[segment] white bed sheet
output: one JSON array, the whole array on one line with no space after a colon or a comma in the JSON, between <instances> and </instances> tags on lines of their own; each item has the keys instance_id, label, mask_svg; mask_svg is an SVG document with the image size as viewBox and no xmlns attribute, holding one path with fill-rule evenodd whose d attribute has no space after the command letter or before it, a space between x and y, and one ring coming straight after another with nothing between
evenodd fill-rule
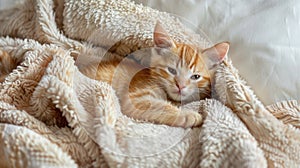
<instances>
[{"instance_id":1,"label":"white bed sheet","mask_svg":"<svg viewBox=\"0 0 300 168\"><path fill-rule=\"evenodd\" d=\"M15 5L17 2L17 1L21 1L19 0L0 0L0 11L2 9L6 9L11 7Z\"/></svg>"},{"instance_id":2,"label":"white bed sheet","mask_svg":"<svg viewBox=\"0 0 300 168\"><path fill-rule=\"evenodd\" d=\"M285 1L279 0L255 0L251 1L245 0L172 0L135 0L136 2L164 11L176 14L185 18L197 28L205 32L212 42L229 41L231 45L229 56L239 71L241 75L253 89L263 103L267 105L280 101L294 99L300 100L300 1L294 0L289 0Z\"/></svg>"}]
</instances>

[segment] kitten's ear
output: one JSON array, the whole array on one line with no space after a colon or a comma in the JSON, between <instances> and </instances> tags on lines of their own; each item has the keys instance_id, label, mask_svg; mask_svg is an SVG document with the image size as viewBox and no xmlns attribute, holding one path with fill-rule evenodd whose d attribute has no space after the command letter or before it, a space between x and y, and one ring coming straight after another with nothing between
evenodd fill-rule
<instances>
[{"instance_id":1,"label":"kitten's ear","mask_svg":"<svg viewBox=\"0 0 300 168\"><path fill-rule=\"evenodd\" d=\"M175 47L175 43L174 42L168 34L163 28L160 23L161 22L157 22L155 27L153 37L155 46L156 46L160 48L170 48Z\"/></svg>"},{"instance_id":2,"label":"kitten's ear","mask_svg":"<svg viewBox=\"0 0 300 168\"><path fill-rule=\"evenodd\" d=\"M222 42L220 43L219 43L210 48L208 48L202 51L202 54L208 68L208 69L212 69L213 68L217 65L221 63L225 58L229 50L229 46L230 46L229 42Z\"/></svg>"}]
</instances>

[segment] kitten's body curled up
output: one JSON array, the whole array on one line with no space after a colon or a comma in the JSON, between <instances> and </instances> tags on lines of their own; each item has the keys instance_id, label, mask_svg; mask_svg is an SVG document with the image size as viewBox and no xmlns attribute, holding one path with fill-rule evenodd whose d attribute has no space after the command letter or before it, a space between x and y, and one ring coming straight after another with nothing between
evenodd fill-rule
<instances>
[{"instance_id":1,"label":"kitten's body curled up","mask_svg":"<svg viewBox=\"0 0 300 168\"><path fill-rule=\"evenodd\" d=\"M227 53L229 47L229 43L220 43L211 48L206 49L201 52L191 46L184 44L176 44L166 33L158 22L155 28L154 33L154 42L156 46L152 48L146 48L132 53L132 55L142 58L143 66L129 59L125 59L122 61L104 61L99 64L91 65L81 68L81 72L91 78L111 84L115 90L120 101L122 113L135 119L143 120L161 124L186 128L201 125L202 121L202 116L195 111L180 108L180 104L198 100L209 97L211 84L210 77L210 69L221 62Z\"/></svg>"}]
</instances>

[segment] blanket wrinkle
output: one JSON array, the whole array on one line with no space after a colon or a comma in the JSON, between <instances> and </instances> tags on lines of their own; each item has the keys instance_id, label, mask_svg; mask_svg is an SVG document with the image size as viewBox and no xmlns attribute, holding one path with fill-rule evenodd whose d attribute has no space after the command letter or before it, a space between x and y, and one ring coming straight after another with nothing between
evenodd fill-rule
<instances>
[{"instance_id":1,"label":"blanket wrinkle","mask_svg":"<svg viewBox=\"0 0 300 168\"><path fill-rule=\"evenodd\" d=\"M228 104L232 109L236 109L234 112L241 118L251 133L256 139L260 147L264 152L269 165L277 167L293 167L300 164L300 155L296 151L300 151L300 130L296 128L289 124L284 124L283 120L278 120L258 99L250 88L245 83L239 76L236 69L232 66L231 62L222 65L216 75L216 80L228 80L224 83L228 83L227 90L218 92L223 94L226 92L227 97L223 100L225 104ZM298 111L299 107L296 103L291 102L290 104L294 105L293 111ZM292 110L291 109L285 108L286 111L290 111L286 115L291 114ZM272 106L268 109L271 110ZM234 81L240 81L238 82L232 82ZM235 73L235 75L231 74ZM219 88L221 89L225 87ZM274 113L276 114L276 110ZM274 105L273 108L274 111Z\"/></svg>"},{"instance_id":2,"label":"blanket wrinkle","mask_svg":"<svg viewBox=\"0 0 300 168\"><path fill-rule=\"evenodd\" d=\"M214 167L212 166L221 167L265 167L266 162L263 156L263 151L257 147L257 143L247 129L247 127L238 119L234 113L230 113L227 108L222 109L216 113L211 110L215 110L209 106L204 106L205 110L208 114L202 128L200 135L203 139L202 151L203 151L200 167ZM220 105L220 102L208 100L211 106L216 106ZM211 164L214 160L223 160L217 163ZM222 153L225 153L228 152L232 155L222 155ZM242 162L246 157L248 162ZM223 134L228 136L222 136ZM256 157L252 157L255 155Z\"/></svg>"},{"instance_id":3,"label":"blanket wrinkle","mask_svg":"<svg viewBox=\"0 0 300 168\"><path fill-rule=\"evenodd\" d=\"M54 109L56 108L50 108L49 112L52 113L56 114L56 115L43 114L44 111L45 113L44 109L40 110L44 117L47 117L44 119L39 116L38 111L35 111L37 109L32 109L28 108L25 110L30 111L27 113L31 114L36 117L41 121L45 121L58 120L63 117L58 117L62 115L57 115L58 111ZM55 106L54 103L52 106L51 101L48 101L47 97L47 93L45 96L45 93L40 94L42 95L38 95L41 97L45 97L45 102L43 102L43 99L35 99L35 101L31 99L31 101L39 103L42 108L47 108ZM37 70L38 69L42 71L46 71L42 69L43 65L42 63L38 64L38 62L36 65L42 66L38 68L33 66L35 64L31 64L32 66L27 68L31 69L30 68ZM23 104L25 103L28 104L27 99L21 99L20 101L14 101L15 104L16 102L18 106L19 107ZM83 155L79 154L79 155L74 156L80 158L81 160L79 163L84 161L86 157ZM36 55L28 55L28 57L35 56L35 57L39 56L43 56L38 54ZM25 58L26 59L24 60L29 60L27 61L34 60L36 61L40 59L32 59L28 58L28 59ZM32 86L30 87L26 87L26 89L31 89L37 86ZM43 79L47 79L47 75L46 77L44 76L46 78L43 78L40 83L43 83L44 80ZM65 146L68 148L69 148L73 145L71 144ZM14 96L13 100L15 99L15 95L14 97L15 92L13 92L11 96ZM76 147L79 149L73 148L76 149L75 151L79 150L83 147ZM28 70L26 71L23 72L37 72ZM48 85L45 85L41 84L41 87L45 87ZM17 68L21 69L22 64ZM22 73L23 77L27 75L23 73ZM24 121L26 121L26 118L28 117L24 117ZM15 74L10 74L13 75L19 74L21 73L17 73ZM37 112L38 116L37 114L36 116L34 112ZM64 91L68 91L70 89L67 89ZM46 124L48 122L41 122ZM83 142L85 143L81 143L86 145L87 143ZM47 61L47 59L46 59L42 61ZM8 120L8 117L4 117L2 118L7 118ZM67 145L70 142L66 142ZM25 96L26 97L32 97L30 96ZM47 91L50 91L51 93L51 89ZM32 98L34 99L35 97L33 96ZM10 76L7 78L10 79ZM49 80L47 81L51 81L53 80ZM55 103L55 99L53 102ZM73 60L71 59L70 59L68 60ZM69 63L72 64L72 62ZM32 74L30 75L35 75L33 74ZM21 98L24 98L24 95L23 97ZM59 124L56 125L59 126ZM54 138L53 138L51 139L56 139ZM76 152L74 153L79 153L77 152ZM90 159L87 160L90 161ZM20 104L17 103L22 103ZM58 143L59 144L62 142Z\"/></svg>"},{"instance_id":4,"label":"blanket wrinkle","mask_svg":"<svg viewBox=\"0 0 300 168\"><path fill-rule=\"evenodd\" d=\"M22 167L39 167L44 166L55 167L61 165L65 165L65 167L76 167L75 162L67 155L63 151L63 150L56 145L50 142L49 140L30 130L22 127L18 127L13 125L6 125L0 124L0 129L4 136L2 136L4 140L3 141L7 148L2 154L4 154L8 158L7 161L13 161L7 164L11 166ZM41 151L48 151L46 153ZM7 160L1 160L5 162ZM49 145L44 145L46 143ZM26 139L26 141L23 140Z\"/></svg>"},{"instance_id":5,"label":"blanket wrinkle","mask_svg":"<svg viewBox=\"0 0 300 168\"><path fill-rule=\"evenodd\" d=\"M38 137L44 137L49 140L54 144L58 145L64 152L67 151L71 153L80 150L81 146L76 141L76 139L69 129L67 128L58 129L57 127L48 127L33 117L27 114L26 112L18 110L6 110L1 112L1 120L2 123L7 123L7 125L12 124L20 127L15 127L18 128L28 128L28 130L31 130L41 136ZM81 161L84 162L84 160L90 160L82 153L78 153L76 156L80 157ZM42 157L40 158L31 158L24 160L18 161L22 162L39 159L43 159ZM11 161L18 162L13 160L15 159L11 158L9 160ZM34 150L34 148L29 149L27 150ZM2 124L3 129L5 125ZM48 152L44 150L45 154ZM33 147L36 144L32 144ZM47 143L42 141L41 141L43 143ZM5 117L5 121L3 119L4 119ZM59 131L62 130L64 131Z\"/></svg>"},{"instance_id":6,"label":"blanket wrinkle","mask_svg":"<svg viewBox=\"0 0 300 168\"><path fill-rule=\"evenodd\" d=\"M129 0L120 1L100 0L63 0L25 0L22 4L0 14L0 50L7 53L18 61L15 68L0 85L0 151L1 167L113 167L273 167L295 167L300 164L299 149L299 101L287 101L268 106L263 105L233 66L229 58L218 69L215 78L215 90L218 100L208 99L190 103L184 106L203 114L205 118L203 125L198 128L186 129L154 124L135 120L122 114L119 103L114 91L110 85L85 77L79 70L81 65L91 62L112 59L121 59L129 53L142 48L152 46L152 29L158 18L176 41L194 44L205 48L211 44L204 35L191 32L175 17L170 14L139 5ZM136 60L143 62L143 57L137 57Z\"/></svg>"},{"instance_id":7,"label":"blanket wrinkle","mask_svg":"<svg viewBox=\"0 0 300 168\"><path fill-rule=\"evenodd\" d=\"M272 105L266 107L268 111L269 111L278 119L282 120L284 124L289 124L299 129L300 127L300 110L299 101L293 100L291 101L285 101L276 103Z\"/></svg>"}]
</instances>

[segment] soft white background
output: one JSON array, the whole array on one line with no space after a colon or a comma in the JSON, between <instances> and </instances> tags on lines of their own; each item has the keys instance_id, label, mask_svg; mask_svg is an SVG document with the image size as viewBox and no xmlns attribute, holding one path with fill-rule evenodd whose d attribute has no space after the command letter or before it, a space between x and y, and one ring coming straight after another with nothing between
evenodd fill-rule
<instances>
[{"instance_id":1,"label":"soft white background","mask_svg":"<svg viewBox=\"0 0 300 168\"><path fill-rule=\"evenodd\" d=\"M11 7L19 0L0 0L0 9L3 9Z\"/></svg>"},{"instance_id":2,"label":"soft white background","mask_svg":"<svg viewBox=\"0 0 300 168\"><path fill-rule=\"evenodd\" d=\"M134 0L137 2L164 11L170 12L184 17L191 23L197 27L196 32L200 29L205 32L212 42L229 41L231 44L229 55L242 76L253 89L260 99L267 105L283 100L300 99L300 8L300 1L294 0L251 0L189 0ZM14 2L11 0L0 0L0 8L10 7Z\"/></svg>"}]
</instances>

